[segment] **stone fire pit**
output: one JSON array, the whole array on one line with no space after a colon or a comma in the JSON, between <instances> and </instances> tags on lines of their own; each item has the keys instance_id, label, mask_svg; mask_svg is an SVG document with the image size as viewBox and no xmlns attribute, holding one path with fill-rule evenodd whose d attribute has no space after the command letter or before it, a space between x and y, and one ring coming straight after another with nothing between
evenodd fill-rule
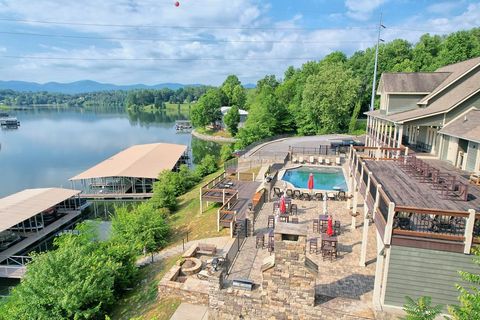
<instances>
[{"instance_id":1,"label":"stone fire pit","mask_svg":"<svg viewBox=\"0 0 480 320\"><path fill-rule=\"evenodd\" d=\"M191 257L185 259L181 266L181 272L186 275L186 276L195 274L199 272L200 272L202 265L202 261L197 258Z\"/></svg>"}]
</instances>

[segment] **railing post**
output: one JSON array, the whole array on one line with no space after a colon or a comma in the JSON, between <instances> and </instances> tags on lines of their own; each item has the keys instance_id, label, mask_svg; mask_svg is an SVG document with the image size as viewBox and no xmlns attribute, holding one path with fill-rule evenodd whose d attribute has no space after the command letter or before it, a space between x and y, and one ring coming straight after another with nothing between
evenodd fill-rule
<instances>
[{"instance_id":1,"label":"railing post","mask_svg":"<svg viewBox=\"0 0 480 320\"><path fill-rule=\"evenodd\" d=\"M469 209L468 211L469 215L467 221L466 220L465 233L465 240L464 253L466 254L470 254L473 240L473 234L476 216L476 213L474 209Z\"/></svg>"},{"instance_id":2,"label":"railing post","mask_svg":"<svg viewBox=\"0 0 480 320\"><path fill-rule=\"evenodd\" d=\"M203 193L203 187L201 187L200 190L200 214L204 213L203 212L203 201L202 197Z\"/></svg>"},{"instance_id":3,"label":"railing post","mask_svg":"<svg viewBox=\"0 0 480 320\"><path fill-rule=\"evenodd\" d=\"M368 177L365 193L364 198L366 204L368 194L370 189L371 180L372 172L368 172ZM373 195L372 196L373 198Z\"/></svg>"},{"instance_id":4,"label":"railing post","mask_svg":"<svg viewBox=\"0 0 480 320\"><path fill-rule=\"evenodd\" d=\"M393 223L395 212L395 203L391 202L390 201L388 208L388 217L385 229L384 242L386 245L390 245L392 236L393 228Z\"/></svg>"},{"instance_id":5,"label":"railing post","mask_svg":"<svg viewBox=\"0 0 480 320\"><path fill-rule=\"evenodd\" d=\"M381 184L377 184L376 194L375 197L373 209L373 219L375 220L376 211L377 211L379 205L380 195L380 189L382 189L382 185Z\"/></svg>"},{"instance_id":6,"label":"railing post","mask_svg":"<svg viewBox=\"0 0 480 320\"><path fill-rule=\"evenodd\" d=\"M217 212L217 232L220 232L220 209L218 209Z\"/></svg>"},{"instance_id":7,"label":"railing post","mask_svg":"<svg viewBox=\"0 0 480 320\"><path fill-rule=\"evenodd\" d=\"M376 159L378 161L380 159L382 150L381 149L380 145L378 148L377 146Z\"/></svg>"}]
</instances>

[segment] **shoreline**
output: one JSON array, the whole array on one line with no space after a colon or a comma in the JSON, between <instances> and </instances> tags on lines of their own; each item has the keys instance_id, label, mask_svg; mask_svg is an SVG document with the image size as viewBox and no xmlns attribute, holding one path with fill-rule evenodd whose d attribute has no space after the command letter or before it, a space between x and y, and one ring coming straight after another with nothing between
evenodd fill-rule
<instances>
[{"instance_id":1,"label":"shoreline","mask_svg":"<svg viewBox=\"0 0 480 320\"><path fill-rule=\"evenodd\" d=\"M228 138L216 136L213 136L202 134L198 132L194 129L195 130L192 130L191 134L197 138L206 141L210 141L220 143L235 143L237 140L234 138Z\"/></svg>"}]
</instances>

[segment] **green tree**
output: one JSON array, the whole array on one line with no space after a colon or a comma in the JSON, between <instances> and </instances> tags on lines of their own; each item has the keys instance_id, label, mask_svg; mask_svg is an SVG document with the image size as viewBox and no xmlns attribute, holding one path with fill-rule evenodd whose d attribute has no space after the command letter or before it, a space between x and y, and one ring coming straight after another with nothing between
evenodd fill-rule
<instances>
[{"instance_id":1,"label":"green tree","mask_svg":"<svg viewBox=\"0 0 480 320\"><path fill-rule=\"evenodd\" d=\"M177 201L176 196L178 191L175 181L172 177L173 172L167 170L163 170L159 175L158 180L154 183L153 190L153 195L150 201L154 208L158 209L163 208L167 208L172 211L176 209L177 205Z\"/></svg>"},{"instance_id":2,"label":"green tree","mask_svg":"<svg viewBox=\"0 0 480 320\"><path fill-rule=\"evenodd\" d=\"M297 123L299 132L306 135L330 133L346 131L355 100L357 100L360 86L360 82L344 64L338 63L322 65L319 73L308 77L306 85L303 94L300 123Z\"/></svg>"},{"instance_id":3,"label":"green tree","mask_svg":"<svg viewBox=\"0 0 480 320\"><path fill-rule=\"evenodd\" d=\"M191 119L194 126L199 127L204 127L215 122L216 121L221 119L221 113L220 109L222 105L222 101L221 92L219 89L209 89L199 100L192 108L191 113Z\"/></svg>"},{"instance_id":4,"label":"green tree","mask_svg":"<svg viewBox=\"0 0 480 320\"><path fill-rule=\"evenodd\" d=\"M406 314L407 315L401 319L408 320L434 320L441 313L442 309L442 305L432 306L431 302L431 298L427 296L423 296L425 297L421 297L416 301L409 297L406 297L406 302L403 307Z\"/></svg>"},{"instance_id":5,"label":"green tree","mask_svg":"<svg viewBox=\"0 0 480 320\"><path fill-rule=\"evenodd\" d=\"M438 55L437 67L455 63L466 60L471 58L480 56L480 39L476 36L475 29L471 31L459 31L448 35L442 43L440 51Z\"/></svg>"},{"instance_id":6,"label":"green tree","mask_svg":"<svg viewBox=\"0 0 480 320\"><path fill-rule=\"evenodd\" d=\"M157 210L149 202L144 202L130 211L123 207L116 208L115 213L112 218L112 227L114 240L131 244L137 252L152 253L158 249L164 247L168 241L170 233L170 228L164 218L165 214L161 209Z\"/></svg>"},{"instance_id":7,"label":"green tree","mask_svg":"<svg viewBox=\"0 0 480 320\"><path fill-rule=\"evenodd\" d=\"M241 83L236 75L229 75L223 83L221 87L221 90L224 94L227 99L226 104L230 106L236 104L234 103L235 97L234 99L235 92L235 88L239 86L243 89L241 86Z\"/></svg>"},{"instance_id":8,"label":"green tree","mask_svg":"<svg viewBox=\"0 0 480 320\"><path fill-rule=\"evenodd\" d=\"M127 250L123 252L128 258L122 257L117 261L118 255L112 255L111 244L94 241L91 233L83 229L80 235L66 234L53 240L57 249L33 256L32 262L28 264L26 273L21 283L13 290L11 295L1 307L0 312L0 318L7 320L12 319L93 319L102 316L107 308L114 302L117 294L115 288L119 275L125 276L124 270L133 270L133 254ZM131 264L127 267L122 265L122 261Z\"/></svg>"},{"instance_id":9,"label":"green tree","mask_svg":"<svg viewBox=\"0 0 480 320\"><path fill-rule=\"evenodd\" d=\"M232 158L233 158L234 146L234 144L225 144L221 146L220 156L222 161L226 161Z\"/></svg>"},{"instance_id":10,"label":"green tree","mask_svg":"<svg viewBox=\"0 0 480 320\"><path fill-rule=\"evenodd\" d=\"M203 177L209 174L213 173L218 170L218 165L217 161L213 155L207 154L195 168L195 171L198 176Z\"/></svg>"},{"instance_id":11,"label":"green tree","mask_svg":"<svg viewBox=\"0 0 480 320\"><path fill-rule=\"evenodd\" d=\"M349 125L348 130L349 133L352 134L355 132L357 122L358 118L361 108L361 100L357 100L357 101L353 110Z\"/></svg>"},{"instance_id":12,"label":"green tree","mask_svg":"<svg viewBox=\"0 0 480 320\"><path fill-rule=\"evenodd\" d=\"M224 117L224 122L228 130L232 136L236 135L238 131L238 125L240 121L240 116L239 109L237 106L233 106L227 113Z\"/></svg>"},{"instance_id":13,"label":"green tree","mask_svg":"<svg viewBox=\"0 0 480 320\"><path fill-rule=\"evenodd\" d=\"M436 35L432 36L428 33L421 36L419 41L415 45L412 51L412 60L415 66L415 71L433 71L437 68L436 64L436 60L438 56L440 50L442 39L440 36Z\"/></svg>"},{"instance_id":14,"label":"green tree","mask_svg":"<svg viewBox=\"0 0 480 320\"><path fill-rule=\"evenodd\" d=\"M238 85L234 87L230 105L238 107L238 109L243 109L245 106L247 96L246 98L246 96L245 89L240 85Z\"/></svg>"},{"instance_id":15,"label":"green tree","mask_svg":"<svg viewBox=\"0 0 480 320\"><path fill-rule=\"evenodd\" d=\"M470 283L470 286L466 287L457 284L457 289L460 293L458 300L461 303L457 306L453 306L449 307L449 311L455 320L459 320L480 319L480 274L476 274L463 271L459 271L460 274L463 281ZM474 250L474 256L473 260L476 265L480 266L480 251L478 248Z\"/></svg>"}]
</instances>

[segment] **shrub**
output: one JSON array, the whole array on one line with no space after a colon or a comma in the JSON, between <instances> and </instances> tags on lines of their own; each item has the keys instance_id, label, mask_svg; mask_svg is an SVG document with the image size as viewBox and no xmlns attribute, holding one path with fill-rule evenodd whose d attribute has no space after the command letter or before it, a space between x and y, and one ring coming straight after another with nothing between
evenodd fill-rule
<instances>
[{"instance_id":1,"label":"shrub","mask_svg":"<svg viewBox=\"0 0 480 320\"><path fill-rule=\"evenodd\" d=\"M196 167L195 170L197 176L202 177L215 172L218 168L218 165L216 160L213 155L206 155Z\"/></svg>"},{"instance_id":2,"label":"shrub","mask_svg":"<svg viewBox=\"0 0 480 320\"><path fill-rule=\"evenodd\" d=\"M416 301L409 297L406 297L406 302L403 307L404 312L405 310L406 316L402 319L407 320L433 320L441 313L442 307L441 305L433 306L431 304L431 297L421 297Z\"/></svg>"}]
</instances>

